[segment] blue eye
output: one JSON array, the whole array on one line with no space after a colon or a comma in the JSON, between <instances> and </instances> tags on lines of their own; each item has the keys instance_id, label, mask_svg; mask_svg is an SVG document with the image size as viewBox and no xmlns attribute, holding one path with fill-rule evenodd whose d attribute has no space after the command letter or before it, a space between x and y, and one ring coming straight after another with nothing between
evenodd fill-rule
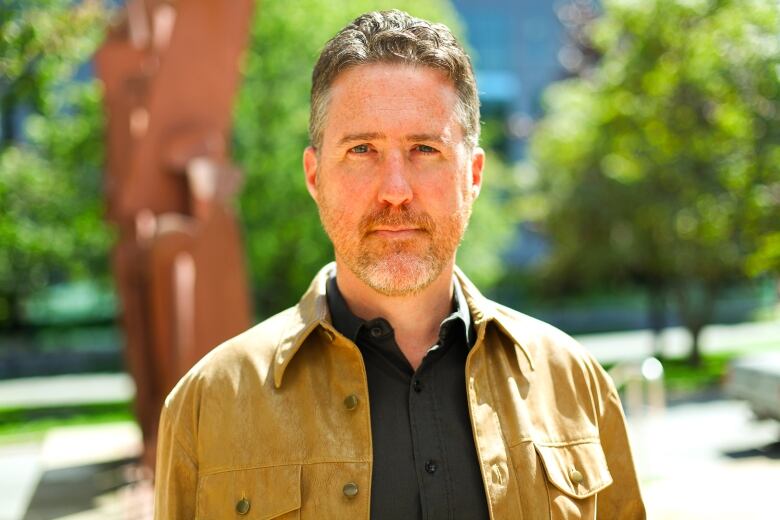
<instances>
[{"instance_id":1,"label":"blue eye","mask_svg":"<svg viewBox=\"0 0 780 520\"><path fill-rule=\"evenodd\" d=\"M427 154L436 153L437 151L436 149L430 146L422 144L416 145L416 149L420 152Z\"/></svg>"},{"instance_id":2,"label":"blue eye","mask_svg":"<svg viewBox=\"0 0 780 520\"><path fill-rule=\"evenodd\" d=\"M367 144L361 144L350 149L349 151L353 153L362 154L366 153L370 150Z\"/></svg>"}]
</instances>

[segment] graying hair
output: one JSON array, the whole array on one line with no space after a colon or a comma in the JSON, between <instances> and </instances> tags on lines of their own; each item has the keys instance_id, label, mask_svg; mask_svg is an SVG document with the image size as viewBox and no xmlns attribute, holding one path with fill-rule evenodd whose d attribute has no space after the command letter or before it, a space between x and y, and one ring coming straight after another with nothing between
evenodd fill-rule
<instances>
[{"instance_id":1,"label":"graying hair","mask_svg":"<svg viewBox=\"0 0 780 520\"><path fill-rule=\"evenodd\" d=\"M330 87L339 74L349 68L364 64L381 63L396 63L426 66L444 72L452 81L458 96L457 114L467 143L471 148L478 144L480 129L480 111L477 87L470 58L457 41L447 26L419 19L399 10L369 12L358 17L327 42L313 70L312 78L309 138L312 146L318 148L322 143L324 122L327 115Z\"/></svg>"}]
</instances>

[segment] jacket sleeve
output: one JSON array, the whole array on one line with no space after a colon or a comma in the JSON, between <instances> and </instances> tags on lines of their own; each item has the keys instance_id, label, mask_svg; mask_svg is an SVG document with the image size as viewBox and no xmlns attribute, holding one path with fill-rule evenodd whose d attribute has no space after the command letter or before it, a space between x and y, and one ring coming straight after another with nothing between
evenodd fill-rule
<instances>
[{"instance_id":1,"label":"jacket sleeve","mask_svg":"<svg viewBox=\"0 0 780 520\"><path fill-rule=\"evenodd\" d=\"M167 401L161 413L158 435L155 476L155 520L190 520L196 517L196 493L198 477L198 464L190 440L192 436L177 430L176 418Z\"/></svg>"},{"instance_id":2,"label":"jacket sleeve","mask_svg":"<svg viewBox=\"0 0 780 520\"><path fill-rule=\"evenodd\" d=\"M608 375L600 369L604 387L601 420L599 427L601 443L606 457L608 467L614 482L598 495L597 502L598 518L616 518L628 520L642 520L646 518L646 514L638 483L627 432L625 419L619 397Z\"/></svg>"}]
</instances>

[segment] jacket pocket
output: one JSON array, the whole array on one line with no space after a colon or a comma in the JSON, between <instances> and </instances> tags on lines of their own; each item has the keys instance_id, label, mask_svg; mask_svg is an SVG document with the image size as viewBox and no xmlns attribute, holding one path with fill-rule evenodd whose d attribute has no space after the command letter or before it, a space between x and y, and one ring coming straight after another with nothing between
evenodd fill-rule
<instances>
[{"instance_id":1,"label":"jacket pocket","mask_svg":"<svg viewBox=\"0 0 780 520\"><path fill-rule=\"evenodd\" d=\"M207 475L200 477L198 487L197 518L201 520L217 520L227 518L237 518L249 520L291 520L299 518L301 503L301 465L285 465L259 468L231 470Z\"/></svg>"},{"instance_id":2,"label":"jacket pocket","mask_svg":"<svg viewBox=\"0 0 780 520\"><path fill-rule=\"evenodd\" d=\"M601 445L597 442L588 441L561 445L534 444L544 469L552 519L596 519L597 511L597 493L611 484L612 480Z\"/></svg>"}]
</instances>

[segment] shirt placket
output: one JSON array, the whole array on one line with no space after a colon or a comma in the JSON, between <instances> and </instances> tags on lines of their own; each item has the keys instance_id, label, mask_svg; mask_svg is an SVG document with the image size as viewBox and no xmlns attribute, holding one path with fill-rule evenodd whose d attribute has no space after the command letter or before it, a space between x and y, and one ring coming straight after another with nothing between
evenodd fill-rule
<instances>
[{"instance_id":1,"label":"shirt placket","mask_svg":"<svg viewBox=\"0 0 780 520\"><path fill-rule=\"evenodd\" d=\"M438 422L440 419L435 400L435 380L432 376L430 359L426 358L411 378L409 396L409 413L413 452L422 508L422 518L427 519L436 519L451 518L446 478L446 456Z\"/></svg>"}]
</instances>

